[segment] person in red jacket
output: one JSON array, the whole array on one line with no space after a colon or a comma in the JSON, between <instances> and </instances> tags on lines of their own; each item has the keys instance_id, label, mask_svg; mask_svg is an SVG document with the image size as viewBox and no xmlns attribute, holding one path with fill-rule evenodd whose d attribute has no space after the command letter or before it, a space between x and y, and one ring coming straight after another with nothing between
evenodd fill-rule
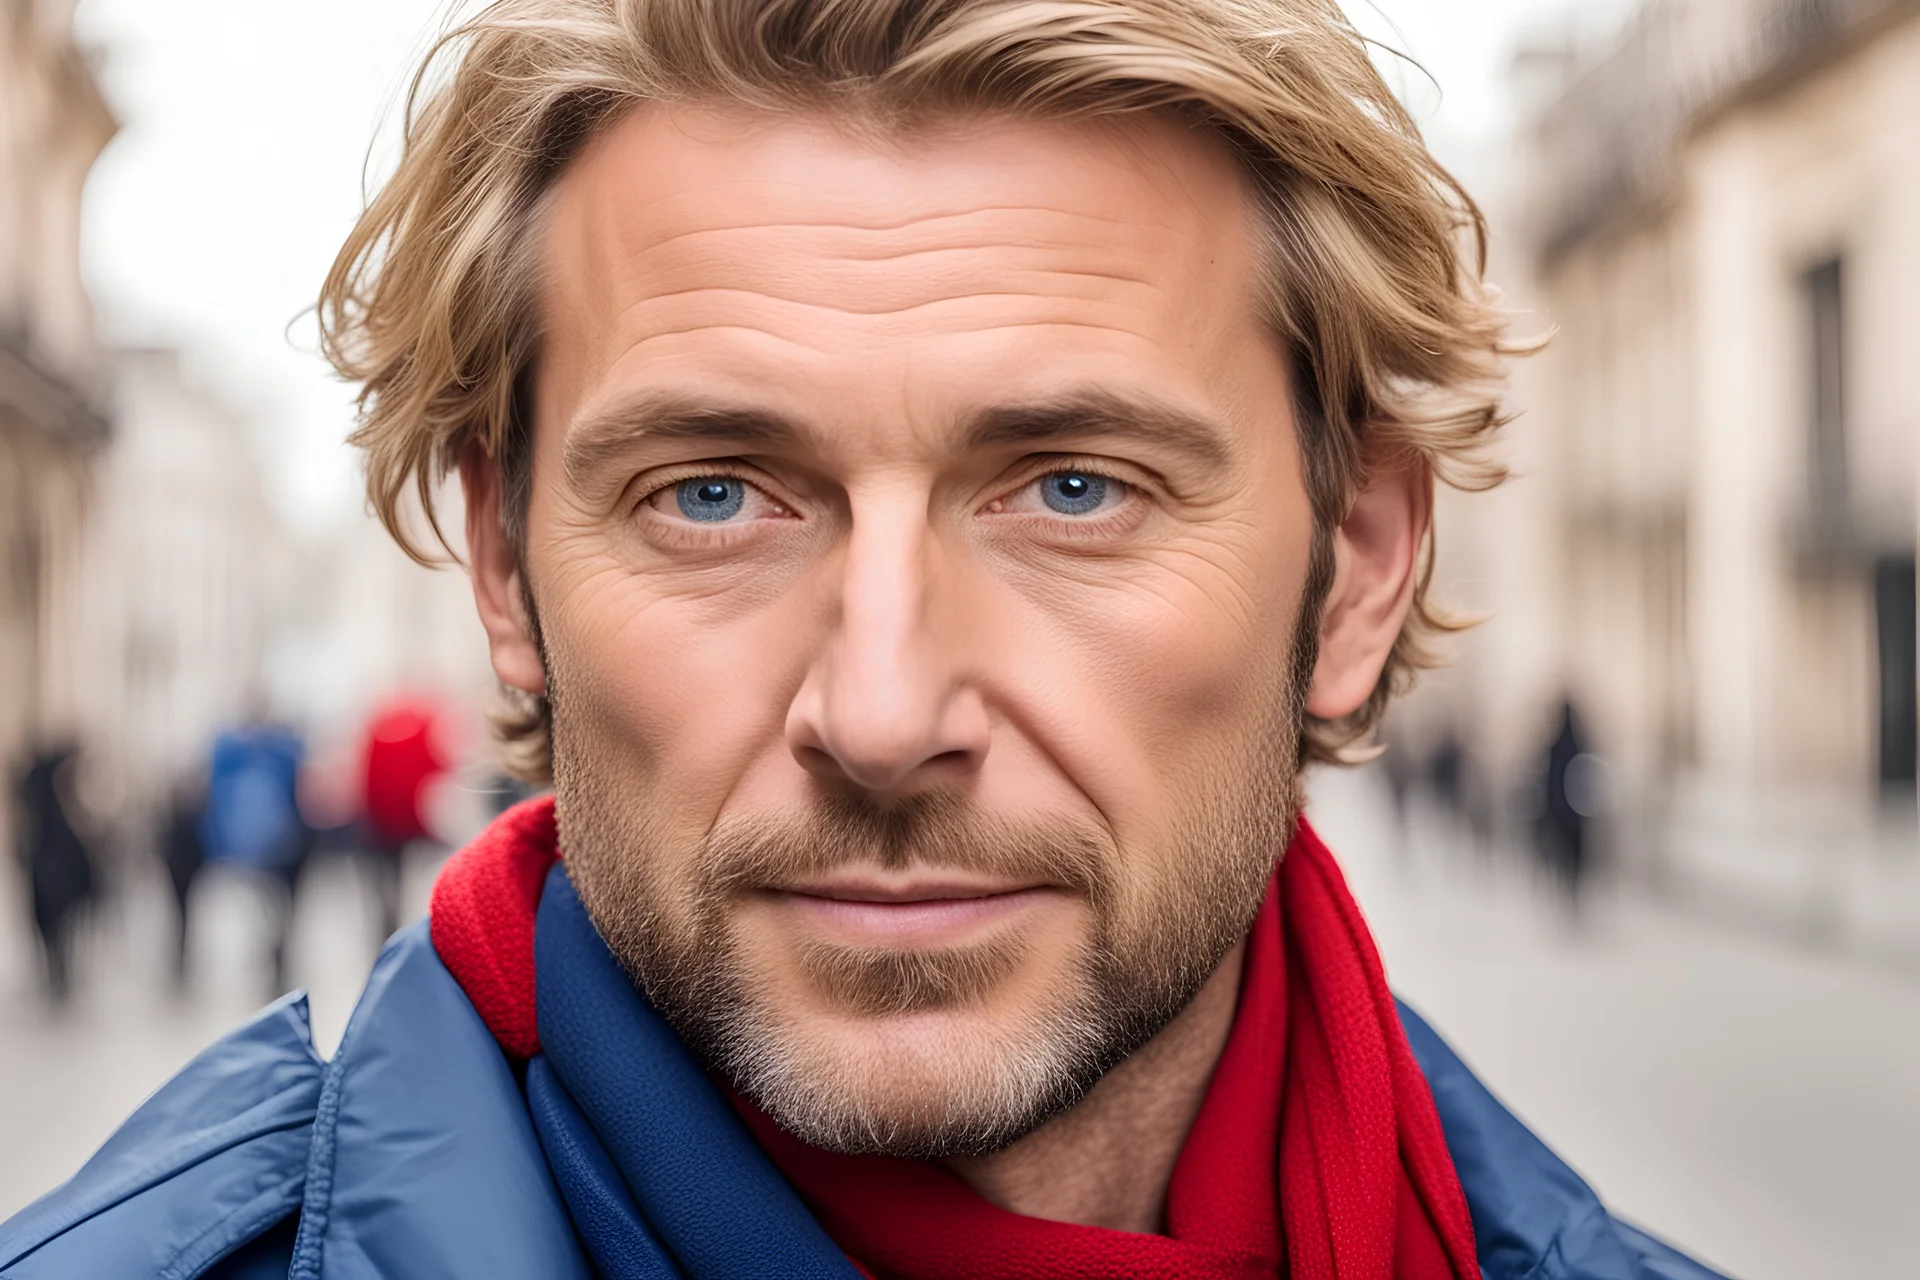
<instances>
[{"instance_id":1,"label":"person in red jacket","mask_svg":"<svg viewBox=\"0 0 1920 1280\"><path fill-rule=\"evenodd\" d=\"M383 703L370 716L365 731L362 822L381 915L384 938L398 926L400 859L408 844L433 836L424 810L430 788L453 764L443 745L437 706L421 696L402 696Z\"/></svg>"}]
</instances>

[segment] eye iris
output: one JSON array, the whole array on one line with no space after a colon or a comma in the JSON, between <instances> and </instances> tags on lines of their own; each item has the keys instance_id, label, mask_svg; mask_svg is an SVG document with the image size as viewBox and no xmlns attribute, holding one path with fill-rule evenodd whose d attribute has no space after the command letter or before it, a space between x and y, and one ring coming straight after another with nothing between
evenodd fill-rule
<instances>
[{"instance_id":1,"label":"eye iris","mask_svg":"<svg viewBox=\"0 0 1920 1280\"><path fill-rule=\"evenodd\" d=\"M716 522L728 520L740 512L744 505L746 490L745 483L733 477L698 477L680 482L676 490L677 504L682 515L689 519L704 522Z\"/></svg>"},{"instance_id":2,"label":"eye iris","mask_svg":"<svg viewBox=\"0 0 1920 1280\"><path fill-rule=\"evenodd\" d=\"M1059 513L1072 515L1083 514L1096 509L1103 503L1107 493L1107 482L1104 477L1080 472L1062 472L1047 476L1042 483L1042 496L1049 508Z\"/></svg>"}]
</instances>

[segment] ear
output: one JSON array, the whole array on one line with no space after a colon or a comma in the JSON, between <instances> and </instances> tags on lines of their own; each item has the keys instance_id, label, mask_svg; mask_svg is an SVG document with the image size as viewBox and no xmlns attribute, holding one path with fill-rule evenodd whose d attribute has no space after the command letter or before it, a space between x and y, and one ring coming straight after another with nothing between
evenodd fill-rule
<instances>
[{"instance_id":1,"label":"ear","mask_svg":"<svg viewBox=\"0 0 1920 1280\"><path fill-rule=\"evenodd\" d=\"M465 530L471 580L478 614L489 639L491 661L498 679L506 686L538 696L545 694L545 680L521 578L520 559L511 544L502 521L502 481L496 461L475 444L462 456L460 471L465 507Z\"/></svg>"},{"instance_id":2,"label":"ear","mask_svg":"<svg viewBox=\"0 0 1920 1280\"><path fill-rule=\"evenodd\" d=\"M1424 463L1416 458L1395 465L1374 467L1367 484L1353 502L1346 519L1333 533L1334 578L1322 612L1318 658L1306 706L1311 716L1337 720L1358 710L1372 693L1410 609L1419 569L1420 550L1431 518L1432 475Z\"/></svg>"}]
</instances>

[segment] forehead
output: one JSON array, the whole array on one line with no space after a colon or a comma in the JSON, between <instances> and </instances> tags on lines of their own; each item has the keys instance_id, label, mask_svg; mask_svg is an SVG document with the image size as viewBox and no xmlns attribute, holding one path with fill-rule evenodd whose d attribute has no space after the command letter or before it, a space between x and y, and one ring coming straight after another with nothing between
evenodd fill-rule
<instances>
[{"instance_id":1,"label":"forehead","mask_svg":"<svg viewBox=\"0 0 1920 1280\"><path fill-rule=\"evenodd\" d=\"M772 116L726 106L647 104L606 130L564 175L552 199L545 235L541 419L565 421L639 393L843 396L855 382L862 401L917 421L957 398L1055 391L1060 383L1103 385L1121 394L1142 381L1161 399L1203 399L1230 383L1265 333L1258 316L1252 201L1237 163L1214 137L1150 115L1100 123L959 116L884 135L828 117Z\"/></svg>"}]
</instances>

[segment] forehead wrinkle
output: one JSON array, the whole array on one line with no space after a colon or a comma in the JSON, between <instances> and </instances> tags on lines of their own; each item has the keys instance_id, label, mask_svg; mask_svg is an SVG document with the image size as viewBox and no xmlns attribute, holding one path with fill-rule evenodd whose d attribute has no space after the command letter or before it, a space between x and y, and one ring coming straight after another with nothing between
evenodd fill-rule
<instances>
[{"instance_id":1,"label":"forehead wrinkle","mask_svg":"<svg viewBox=\"0 0 1920 1280\"><path fill-rule=\"evenodd\" d=\"M1116 270L1107 271L1063 266L1017 266L990 273L1001 276L1035 277L1096 282L1106 282L1143 288L1162 294L1168 292L1163 285L1138 274ZM921 251L918 257L962 251L942 249ZM873 262L890 261L895 259L877 257L859 260ZM912 256L903 254L898 257Z\"/></svg>"},{"instance_id":2,"label":"forehead wrinkle","mask_svg":"<svg viewBox=\"0 0 1920 1280\"><path fill-rule=\"evenodd\" d=\"M1010 250L1026 254L1086 254L1087 246L1083 243L1051 242L1018 242L1004 240L905 248L889 252L861 253L840 252L834 256L839 263L893 263L916 259L929 259L947 255L957 255ZM1159 287L1140 275L1129 272L1060 266L1037 266L1027 265L1004 269L1009 272L1015 272L1111 280Z\"/></svg>"},{"instance_id":3,"label":"forehead wrinkle","mask_svg":"<svg viewBox=\"0 0 1920 1280\"><path fill-rule=\"evenodd\" d=\"M968 325L969 332L984 334L1010 330L1067 328L1072 329L1087 329L1111 333L1130 340L1150 343L1154 341L1135 327L1107 324L1088 319L1043 319L1003 320L990 324ZM706 332L744 332L763 337L775 337L779 340L821 355L838 355L844 353L837 347L811 347L749 325L733 323L715 322L708 324L691 324L653 331L627 345L626 351L636 351L650 342Z\"/></svg>"},{"instance_id":4,"label":"forehead wrinkle","mask_svg":"<svg viewBox=\"0 0 1920 1280\"><path fill-rule=\"evenodd\" d=\"M702 286L655 295L636 302L631 310L641 310L652 303L704 297L723 298L729 295L740 295L806 309L829 310L842 315L869 317L897 317L940 306L992 299L1017 299L1039 302L1067 301L1094 307L1123 306L1118 300L1063 293L1044 294L1012 289L958 289L932 297L891 305L857 306L846 303L829 303L757 289L720 286ZM1157 287L1143 283L1140 287L1162 292ZM699 326L749 328L753 326Z\"/></svg>"},{"instance_id":5,"label":"forehead wrinkle","mask_svg":"<svg viewBox=\"0 0 1920 1280\"><path fill-rule=\"evenodd\" d=\"M815 219L754 220L703 225L664 233L640 247L640 252L650 252L690 238L744 231L775 231L800 232L819 231L881 234L921 229L934 230L945 224L991 215L1032 213L1113 227L1127 227L1177 234L1177 229L1156 221L1137 218L1116 218L1045 204L981 204L959 209L912 213L894 220L852 221L840 216ZM630 220L635 212L657 206L675 197L662 197L638 207L625 204L619 211ZM1085 248L1088 243L1080 238L1060 242L1061 247ZM730 185L759 185L744 182L735 184L713 184L707 191Z\"/></svg>"},{"instance_id":6,"label":"forehead wrinkle","mask_svg":"<svg viewBox=\"0 0 1920 1280\"><path fill-rule=\"evenodd\" d=\"M722 299L730 295L826 307L849 314L889 314L921 304L965 297L1071 298L1098 305L1120 302L1126 291L1143 290L1162 297L1184 293L1174 283L1115 264L1106 268L1092 255L1080 255L1080 260L1046 261L1049 250L1031 251L1019 246L973 245L902 251L892 255L766 259L736 271L724 262L694 262L647 269L637 264L631 269L637 294L622 310L630 315L649 306L706 297ZM820 297L848 289L879 304L864 306ZM1020 256L1014 260L994 261L991 257L1009 247Z\"/></svg>"},{"instance_id":7,"label":"forehead wrinkle","mask_svg":"<svg viewBox=\"0 0 1920 1280\"><path fill-rule=\"evenodd\" d=\"M811 280L825 285L848 284L905 289L963 275L972 279L1052 279L1139 286L1167 293L1173 275L1187 276L1218 260L1201 245L1169 252L1141 244L1115 254L1084 240L1040 240L1028 235L973 236L934 243L752 243L757 228L738 228L748 243L736 246L713 244L694 248L684 242L672 249L646 248L603 264L608 276L630 281L651 299L669 298L698 288L736 287L739 279Z\"/></svg>"},{"instance_id":8,"label":"forehead wrinkle","mask_svg":"<svg viewBox=\"0 0 1920 1280\"><path fill-rule=\"evenodd\" d=\"M638 251L621 262L602 261L599 285L589 287L603 299L631 289L635 295L619 311L628 316L651 307L696 306L702 297L723 308L728 297L771 299L802 307L823 307L847 315L895 316L942 303L993 298L1078 301L1093 306L1128 305L1124 290L1142 290L1161 298L1191 292L1172 279L1155 278L1208 270L1219 259L1203 245L1185 246L1171 265L1167 253L1140 252L1109 254L1083 240L1033 239L1030 233L982 239L980 229L969 229L966 240L920 245L836 245L797 252L755 246L756 252L686 252L690 239L724 232L705 229L678 235L678 249ZM637 338L734 323L735 316L693 325L670 314L668 327ZM924 267L870 279L863 266L879 270L892 263ZM874 306L834 297L834 292L852 289ZM744 235L758 229L741 225L733 231ZM983 290L980 282L1011 286Z\"/></svg>"},{"instance_id":9,"label":"forehead wrinkle","mask_svg":"<svg viewBox=\"0 0 1920 1280\"><path fill-rule=\"evenodd\" d=\"M1140 238L1190 240L1180 227L1141 216L1116 217L1054 201L1018 202L969 201L962 205L916 209L894 218L863 217L846 209L843 195L820 191L820 203L831 206L818 217L787 216L791 203L777 203L760 218L740 218L741 199L701 199L724 187L758 184L719 184L679 195L674 208L646 213L608 193L585 218L590 221L605 220L614 224L610 241L628 255L643 256L704 238L748 234L775 234L810 243L828 239L876 242L925 240L933 247L971 242L1083 251L1112 243L1114 229L1133 231ZM1059 224L1043 239L1035 222Z\"/></svg>"},{"instance_id":10,"label":"forehead wrinkle","mask_svg":"<svg viewBox=\"0 0 1920 1280\"><path fill-rule=\"evenodd\" d=\"M622 317L635 320L653 309L698 308L704 301L719 309L743 299L749 306L762 300L856 316L893 316L944 303L990 299L1026 300L1039 304L1073 302L1093 307L1140 306L1142 292L1155 298L1181 297L1192 291L1160 271L1127 269L1137 255L1116 263L1075 244L1069 252L996 242L896 250L890 253L841 256L762 254L739 263L724 258L651 264L635 261L611 273L635 294L619 309ZM886 270L899 263L907 270Z\"/></svg>"},{"instance_id":11,"label":"forehead wrinkle","mask_svg":"<svg viewBox=\"0 0 1920 1280\"><path fill-rule=\"evenodd\" d=\"M622 359L651 342L706 333L735 334L799 350L812 356L829 357L843 354L842 348L836 344L809 343L792 334L776 332L764 323L755 323L740 319L718 319L708 320L684 319L678 323L651 329L630 338L621 338ZM627 310L637 309L645 304L643 300Z\"/></svg>"}]
</instances>

